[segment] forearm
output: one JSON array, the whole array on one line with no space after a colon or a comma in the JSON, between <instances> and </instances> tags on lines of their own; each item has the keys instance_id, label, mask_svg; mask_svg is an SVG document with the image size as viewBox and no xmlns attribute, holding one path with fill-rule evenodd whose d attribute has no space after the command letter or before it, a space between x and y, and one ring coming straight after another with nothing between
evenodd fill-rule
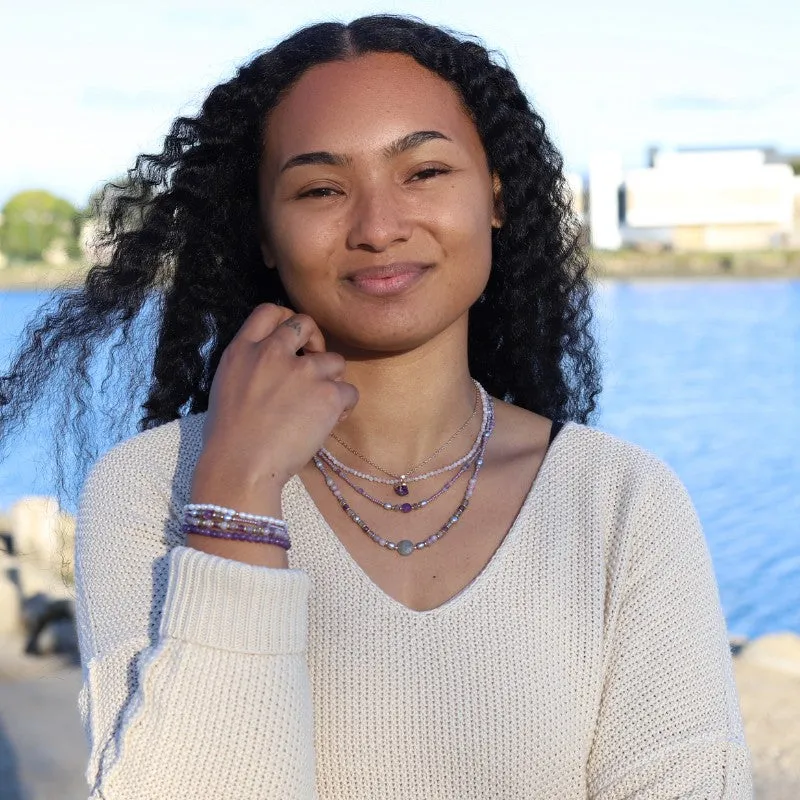
<instances>
[{"instance_id":1,"label":"forearm","mask_svg":"<svg viewBox=\"0 0 800 800\"><path fill-rule=\"evenodd\" d=\"M190 503L210 503L243 512L281 518L281 483L275 482L267 486L255 487L240 484L232 485L220 476L225 474L211 468L202 456L195 470ZM186 546L206 553L252 565L283 569L288 568L287 551L278 545L229 540L189 533L186 537Z\"/></svg>"}]
</instances>

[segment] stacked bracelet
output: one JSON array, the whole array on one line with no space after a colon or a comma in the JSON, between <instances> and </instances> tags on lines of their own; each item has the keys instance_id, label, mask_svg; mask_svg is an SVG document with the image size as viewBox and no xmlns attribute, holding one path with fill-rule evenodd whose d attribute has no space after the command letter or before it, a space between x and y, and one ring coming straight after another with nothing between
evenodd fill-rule
<instances>
[{"instance_id":1,"label":"stacked bracelet","mask_svg":"<svg viewBox=\"0 0 800 800\"><path fill-rule=\"evenodd\" d=\"M262 544L275 544L287 550L291 547L286 521L277 518L247 513L211 504L186 504L183 508L182 532L230 540L244 541Z\"/></svg>"}]
</instances>

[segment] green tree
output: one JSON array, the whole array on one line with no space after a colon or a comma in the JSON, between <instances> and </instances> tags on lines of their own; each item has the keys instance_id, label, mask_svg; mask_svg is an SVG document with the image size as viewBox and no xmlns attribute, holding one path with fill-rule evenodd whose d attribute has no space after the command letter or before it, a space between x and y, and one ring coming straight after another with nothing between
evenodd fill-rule
<instances>
[{"instance_id":1,"label":"green tree","mask_svg":"<svg viewBox=\"0 0 800 800\"><path fill-rule=\"evenodd\" d=\"M83 214L83 218L96 220L100 225L104 225L115 203L122 197L126 197L131 201L130 205L126 208L122 223L125 230L137 230L142 227L145 210L150 200L156 195L157 191L154 187L131 180L130 176L126 174L98 186L90 194Z\"/></svg>"},{"instance_id":2,"label":"green tree","mask_svg":"<svg viewBox=\"0 0 800 800\"><path fill-rule=\"evenodd\" d=\"M2 222L0 226L0 250L13 260L39 261L48 249L55 247L63 248L71 259L80 255L79 239L81 216L78 210L68 201L43 190L29 190L18 193L9 200L2 209Z\"/></svg>"}]
</instances>

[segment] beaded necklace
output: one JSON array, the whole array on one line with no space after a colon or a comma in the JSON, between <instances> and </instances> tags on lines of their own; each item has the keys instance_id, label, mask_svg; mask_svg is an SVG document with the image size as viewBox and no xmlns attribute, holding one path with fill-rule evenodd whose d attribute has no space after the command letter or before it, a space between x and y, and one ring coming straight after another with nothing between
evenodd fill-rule
<instances>
[{"instance_id":1,"label":"beaded necklace","mask_svg":"<svg viewBox=\"0 0 800 800\"><path fill-rule=\"evenodd\" d=\"M482 435L477 456L474 462L473 473L469 480L463 499L444 525L428 537L415 543L407 539L395 543L379 535L350 507L322 459L317 456L314 459L314 463L321 473L328 488L334 496L342 509L354 523L358 525L367 536L378 545L404 556L409 556L414 552L429 547L445 535L460 519L467 509L475 488L489 438L494 428L494 415L493 402L490 397L488 405L488 425Z\"/></svg>"},{"instance_id":2,"label":"beaded necklace","mask_svg":"<svg viewBox=\"0 0 800 800\"><path fill-rule=\"evenodd\" d=\"M445 466L418 476L412 476L410 472L400 475L393 475L389 478L384 478L359 471L343 463L324 447L318 451L318 455L324 458L330 466L361 479L376 483L393 485L395 493L399 496L404 497L408 495L410 490L408 484L414 482L424 480L453 470L472 462L479 448L482 436L486 429L489 411L489 396L480 384L473 379L481 402L483 415L481 428L470 451L464 456Z\"/></svg>"},{"instance_id":3,"label":"beaded necklace","mask_svg":"<svg viewBox=\"0 0 800 800\"><path fill-rule=\"evenodd\" d=\"M476 413L481 390L479 383L473 377L472 381L475 387L475 399L472 412L467 419L447 441L421 462L400 475L395 474L386 470L347 444L335 434L331 432L331 437L351 453L390 477L389 481L382 480L379 482L390 482L396 484L395 491L399 496L406 496L408 492L407 479L451 444L455 439L468 425Z\"/></svg>"},{"instance_id":4,"label":"beaded necklace","mask_svg":"<svg viewBox=\"0 0 800 800\"><path fill-rule=\"evenodd\" d=\"M412 503L406 502L399 504L388 503L372 496L364 489L353 482L344 471L326 461L322 459L333 473L342 479L349 486L362 496L386 510L396 511L407 513L425 507L449 490L466 470L470 467L474 459L461 466L456 474L451 478L435 493L426 499Z\"/></svg>"}]
</instances>

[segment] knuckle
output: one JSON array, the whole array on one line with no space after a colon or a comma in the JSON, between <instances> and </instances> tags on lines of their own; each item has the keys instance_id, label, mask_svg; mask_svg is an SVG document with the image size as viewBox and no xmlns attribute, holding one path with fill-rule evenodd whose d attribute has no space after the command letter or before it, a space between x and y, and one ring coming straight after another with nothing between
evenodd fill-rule
<instances>
[{"instance_id":1,"label":"knuckle","mask_svg":"<svg viewBox=\"0 0 800 800\"><path fill-rule=\"evenodd\" d=\"M296 367L303 375L314 375L316 372L316 365L313 358L310 356L304 356L296 359Z\"/></svg>"},{"instance_id":2,"label":"knuckle","mask_svg":"<svg viewBox=\"0 0 800 800\"><path fill-rule=\"evenodd\" d=\"M278 348L274 337L269 336L259 342L257 348L259 359L272 359Z\"/></svg>"},{"instance_id":3,"label":"knuckle","mask_svg":"<svg viewBox=\"0 0 800 800\"><path fill-rule=\"evenodd\" d=\"M321 393L323 401L327 406L337 406L341 404L341 396L338 388L334 382L328 381L324 381L321 387Z\"/></svg>"},{"instance_id":4,"label":"knuckle","mask_svg":"<svg viewBox=\"0 0 800 800\"><path fill-rule=\"evenodd\" d=\"M241 352L244 346L241 338L235 337L227 344L220 357L220 363L227 363L236 358L239 352Z\"/></svg>"},{"instance_id":5,"label":"knuckle","mask_svg":"<svg viewBox=\"0 0 800 800\"><path fill-rule=\"evenodd\" d=\"M307 314L301 313L297 313L293 315L295 320L302 323L306 323L311 321L311 318Z\"/></svg>"}]
</instances>

